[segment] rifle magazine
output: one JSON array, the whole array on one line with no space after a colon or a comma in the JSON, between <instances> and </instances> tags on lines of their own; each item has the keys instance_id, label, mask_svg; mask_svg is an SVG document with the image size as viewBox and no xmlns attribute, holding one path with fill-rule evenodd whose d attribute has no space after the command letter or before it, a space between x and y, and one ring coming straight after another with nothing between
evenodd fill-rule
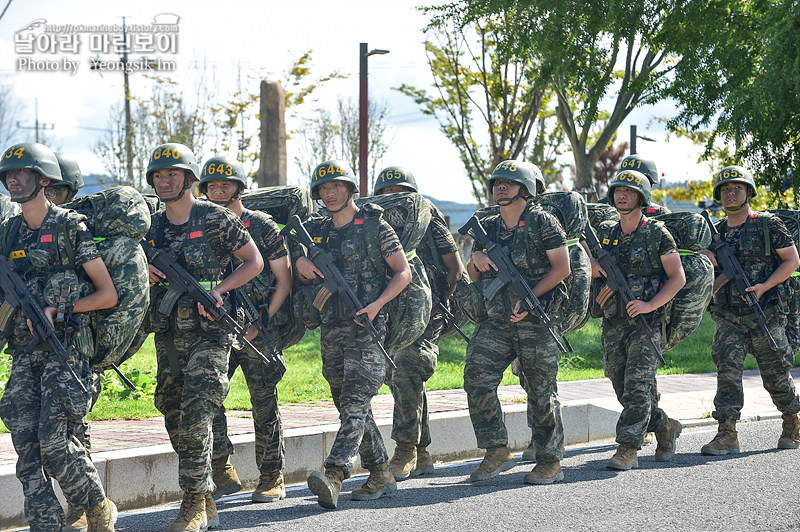
<instances>
[{"instance_id":1,"label":"rifle magazine","mask_svg":"<svg viewBox=\"0 0 800 532\"><path fill-rule=\"evenodd\" d=\"M328 301L333 294L323 285L318 292L312 304L317 310L322 311Z\"/></svg>"}]
</instances>

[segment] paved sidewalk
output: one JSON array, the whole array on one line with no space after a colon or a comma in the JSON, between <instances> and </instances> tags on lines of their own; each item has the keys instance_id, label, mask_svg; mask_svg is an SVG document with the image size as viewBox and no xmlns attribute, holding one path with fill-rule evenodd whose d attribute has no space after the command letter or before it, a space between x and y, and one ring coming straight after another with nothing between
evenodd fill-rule
<instances>
[{"instance_id":1,"label":"paved sidewalk","mask_svg":"<svg viewBox=\"0 0 800 532\"><path fill-rule=\"evenodd\" d=\"M661 398L660 405L670 416L686 421L708 418L713 407L713 399L716 388L716 374L665 375L657 377ZM117 451L170 443L161 417L142 420L123 421L97 421L91 423L92 431L93 452ZM559 395L562 402L580 401L615 410L620 408L609 379L559 382ZM338 414L331 401L311 404L292 404L280 406L284 429L314 427L338 423ZM747 370L744 375L745 401L743 418L778 414L769 396L763 388L758 370ZM466 393L462 390L430 391L428 395L430 413L463 411L467 409ZM228 413L230 435L253 433L253 425L249 412L236 411ZM377 421L391 420L393 404L392 395L379 395L372 400L373 412ZM498 391L503 405L523 404L526 395L520 386L504 386ZM0 465L14 464L17 458L9 434L0 434ZM800 380L800 367L791 371L795 380Z\"/></svg>"}]
</instances>

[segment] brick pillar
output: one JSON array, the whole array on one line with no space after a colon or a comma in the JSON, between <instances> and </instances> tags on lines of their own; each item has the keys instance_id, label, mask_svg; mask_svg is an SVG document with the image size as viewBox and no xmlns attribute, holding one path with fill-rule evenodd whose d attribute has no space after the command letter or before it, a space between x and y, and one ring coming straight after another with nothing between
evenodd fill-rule
<instances>
[{"instance_id":1,"label":"brick pillar","mask_svg":"<svg viewBox=\"0 0 800 532\"><path fill-rule=\"evenodd\" d=\"M285 99L284 92L279 82L275 81L262 80L260 90L261 106L260 104L261 130L260 136L261 144L260 166L258 174L258 183L259 187L286 185L287 173L285 112Z\"/></svg>"}]
</instances>

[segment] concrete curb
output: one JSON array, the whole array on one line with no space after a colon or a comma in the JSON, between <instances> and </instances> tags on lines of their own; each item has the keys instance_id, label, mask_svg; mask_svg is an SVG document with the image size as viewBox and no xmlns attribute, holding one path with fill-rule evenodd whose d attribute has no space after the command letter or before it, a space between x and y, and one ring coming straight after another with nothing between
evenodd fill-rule
<instances>
[{"instance_id":1,"label":"concrete curb","mask_svg":"<svg viewBox=\"0 0 800 532\"><path fill-rule=\"evenodd\" d=\"M178 459L170 445L158 445L119 451L113 451L93 454L93 460L97 467L108 497L113 500L121 511L137 509L179 501L182 495L177 483ZM287 484L305 483L307 475L319 469L332 446L339 424L285 430L286 466L284 472ZM468 410L430 414L430 420L433 444L428 448L437 462L448 462L480 458L485 454L477 446ZM615 409L606 404L599 406L587 401L564 401L562 405L566 445L571 445L613 439L621 407ZM26 526L23 510L23 497L21 485L16 478L14 465L0 466L0 491L3 495L3 503L0 507L0 530ZM232 461L242 482L244 491L256 488L259 476L254 457L254 435L250 433L231 437L235 450ZM515 453L524 450L530 443L530 431L527 425L525 404L503 406L504 419L509 435L509 445ZM378 425L391 456L395 443L390 439L391 419L378 420ZM682 420L684 427L691 428L717 425L716 419ZM741 422L780 418L778 413L743 416ZM56 484L57 495L64 505L63 495ZM356 466L356 474L366 472Z\"/></svg>"}]
</instances>

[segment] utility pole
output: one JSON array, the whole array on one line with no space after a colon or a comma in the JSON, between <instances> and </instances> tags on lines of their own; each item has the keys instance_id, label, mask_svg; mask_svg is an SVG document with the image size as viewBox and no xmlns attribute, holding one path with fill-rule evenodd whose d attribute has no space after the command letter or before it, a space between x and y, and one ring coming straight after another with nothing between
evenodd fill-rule
<instances>
[{"instance_id":1,"label":"utility pole","mask_svg":"<svg viewBox=\"0 0 800 532\"><path fill-rule=\"evenodd\" d=\"M38 112L38 97L35 100L35 123L33 127L28 126L24 126L18 121L16 126L20 129L35 129L35 142L39 144L40 140L39 131L51 130L54 129L54 124L39 123Z\"/></svg>"}]
</instances>

